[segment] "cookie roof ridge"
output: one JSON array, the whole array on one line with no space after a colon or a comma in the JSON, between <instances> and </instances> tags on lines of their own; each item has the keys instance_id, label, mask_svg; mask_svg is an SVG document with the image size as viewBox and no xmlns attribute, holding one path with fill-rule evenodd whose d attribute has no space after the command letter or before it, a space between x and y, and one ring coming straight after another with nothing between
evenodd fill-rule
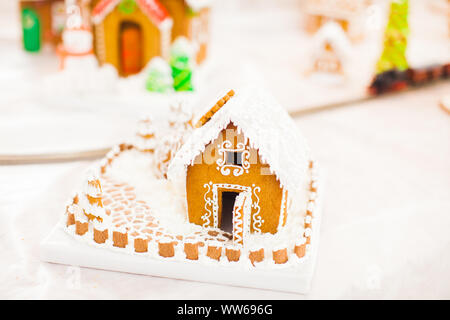
<instances>
[{"instance_id":1,"label":"cookie roof ridge","mask_svg":"<svg viewBox=\"0 0 450 320\"><path fill-rule=\"evenodd\" d=\"M214 106L199 119L195 126L196 128L200 128L201 127L211 119L214 115L216 113L225 105L230 98L234 96L234 92L235 91L231 90L219 100L217 102Z\"/></svg>"}]
</instances>

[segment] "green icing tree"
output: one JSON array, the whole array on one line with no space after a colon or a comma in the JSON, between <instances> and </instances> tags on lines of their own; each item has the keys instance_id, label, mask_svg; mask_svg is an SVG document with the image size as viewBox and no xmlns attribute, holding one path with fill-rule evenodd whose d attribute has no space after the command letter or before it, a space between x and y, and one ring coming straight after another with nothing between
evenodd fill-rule
<instances>
[{"instance_id":1,"label":"green icing tree","mask_svg":"<svg viewBox=\"0 0 450 320\"><path fill-rule=\"evenodd\" d=\"M173 82L171 71L171 69L167 62L162 59L163 58L155 57L150 63L148 70L148 76L146 82L146 88L148 91L155 92L164 93L168 92L172 90Z\"/></svg>"},{"instance_id":2,"label":"green icing tree","mask_svg":"<svg viewBox=\"0 0 450 320\"><path fill-rule=\"evenodd\" d=\"M170 64L172 71L173 82L173 86L176 91L193 91L192 78L192 70L193 68L191 62L191 49L187 39L183 38L179 38L173 45L171 52Z\"/></svg>"},{"instance_id":3,"label":"green icing tree","mask_svg":"<svg viewBox=\"0 0 450 320\"><path fill-rule=\"evenodd\" d=\"M393 0L390 5L389 20L384 35L384 47L380 58L377 63L376 68L377 74L393 69L404 70L408 68L408 63L406 59L407 37L409 32L408 21L408 0Z\"/></svg>"},{"instance_id":4,"label":"green icing tree","mask_svg":"<svg viewBox=\"0 0 450 320\"><path fill-rule=\"evenodd\" d=\"M37 14L34 10L28 8L22 9L22 18L23 40L23 44L26 51L33 52L38 52L41 47L41 29L40 22L39 18Z\"/></svg>"},{"instance_id":5,"label":"green icing tree","mask_svg":"<svg viewBox=\"0 0 450 320\"><path fill-rule=\"evenodd\" d=\"M121 13L125 14L129 14L133 13L136 9L136 5L135 0L122 0L119 5L118 8Z\"/></svg>"}]
</instances>

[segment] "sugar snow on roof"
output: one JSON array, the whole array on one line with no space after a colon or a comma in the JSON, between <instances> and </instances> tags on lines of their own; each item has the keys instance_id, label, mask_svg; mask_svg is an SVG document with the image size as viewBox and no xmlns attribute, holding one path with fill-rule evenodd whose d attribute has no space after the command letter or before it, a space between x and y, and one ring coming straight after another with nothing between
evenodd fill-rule
<instances>
[{"instance_id":1,"label":"sugar snow on roof","mask_svg":"<svg viewBox=\"0 0 450 320\"><path fill-rule=\"evenodd\" d=\"M187 167L193 163L197 155L204 151L206 146L218 137L220 132L232 122L249 141L251 147L258 149L259 155L263 162L269 164L271 170L283 186L293 193L298 191L306 175L310 158L308 146L305 139L300 133L297 126L293 120L271 95L258 88L249 88L241 90L237 90L235 95L204 125L194 131L176 155L170 165L168 173L169 179L176 179L186 174Z\"/></svg>"},{"instance_id":2,"label":"sugar snow on roof","mask_svg":"<svg viewBox=\"0 0 450 320\"><path fill-rule=\"evenodd\" d=\"M328 42L335 50L337 55L342 59L347 59L352 51L350 42L341 26L335 22L329 21L318 30L314 37L315 52L320 52L322 47L324 43Z\"/></svg>"}]
</instances>

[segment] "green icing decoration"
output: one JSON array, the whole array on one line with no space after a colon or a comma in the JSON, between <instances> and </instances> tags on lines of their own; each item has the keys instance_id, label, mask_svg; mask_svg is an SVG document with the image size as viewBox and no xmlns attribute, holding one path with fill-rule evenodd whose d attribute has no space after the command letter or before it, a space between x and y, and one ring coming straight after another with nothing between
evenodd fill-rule
<instances>
[{"instance_id":1,"label":"green icing decoration","mask_svg":"<svg viewBox=\"0 0 450 320\"><path fill-rule=\"evenodd\" d=\"M198 11L194 11L191 7L187 7L186 10L188 16L190 17L194 17L199 15L199 12Z\"/></svg>"},{"instance_id":2,"label":"green icing decoration","mask_svg":"<svg viewBox=\"0 0 450 320\"><path fill-rule=\"evenodd\" d=\"M136 5L135 0L122 0L119 5L118 8L121 13L126 14L132 14L136 9Z\"/></svg>"},{"instance_id":3,"label":"green icing decoration","mask_svg":"<svg viewBox=\"0 0 450 320\"><path fill-rule=\"evenodd\" d=\"M170 64L172 71L173 82L173 86L176 91L193 91L192 78L192 67L190 62L190 58L188 55L177 50L173 50Z\"/></svg>"},{"instance_id":4,"label":"green icing decoration","mask_svg":"<svg viewBox=\"0 0 450 320\"><path fill-rule=\"evenodd\" d=\"M384 35L384 40L383 51L377 63L376 68L377 74L393 69L404 70L408 68L408 63L406 57L407 41L407 37L409 33L408 18L408 0L392 0L390 7L389 18Z\"/></svg>"},{"instance_id":5,"label":"green icing decoration","mask_svg":"<svg viewBox=\"0 0 450 320\"><path fill-rule=\"evenodd\" d=\"M31 52L36 52L40 50L41 46L41 30L39 18L35 11L31 9L26 8L22 10L22 22L23 40L24 50Z\"/></svg>"},{"instance_id":6,"label":"green icing decoration","mask_svg":"<svg viewBox=\"0 0 450 320\"><path fill-rule=\"evenodd\" d=\"M169 80L167 79L167 75L158 70L154 69L155 70L150 70L146 83L146 89L149 91L154 92L165 93L171 90L172 88L172 81L170 73L169 76Z\"/></svg>"}]
</instances>

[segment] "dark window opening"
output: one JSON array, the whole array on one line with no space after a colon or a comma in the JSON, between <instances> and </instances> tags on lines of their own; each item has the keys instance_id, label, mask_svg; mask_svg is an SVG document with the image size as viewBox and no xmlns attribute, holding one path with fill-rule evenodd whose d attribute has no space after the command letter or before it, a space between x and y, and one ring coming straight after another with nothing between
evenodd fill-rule
<instances>
[{"instance_id":1,"label":"dark window opening","mask_svg":"<svg viewBox=\"0 0 450 320\"><path fill-rule=\"evenodd\" d=\"M241 152L226 152L226 163L227 165L231 165L242 166L242 159L243 153Z\"/></svg>"},{"instance_id":2,"label":"dark window opening","mask_svg":"<svg viewBox=\"0 0 450 320\"><path fill-rule=\"evenodd\" d=\"M220 227L223 231L231 233L233 232L233 211L236 198L239 194L236 192L222 192L222 205L221 222Z\"/></svg>"}]
</instances>

